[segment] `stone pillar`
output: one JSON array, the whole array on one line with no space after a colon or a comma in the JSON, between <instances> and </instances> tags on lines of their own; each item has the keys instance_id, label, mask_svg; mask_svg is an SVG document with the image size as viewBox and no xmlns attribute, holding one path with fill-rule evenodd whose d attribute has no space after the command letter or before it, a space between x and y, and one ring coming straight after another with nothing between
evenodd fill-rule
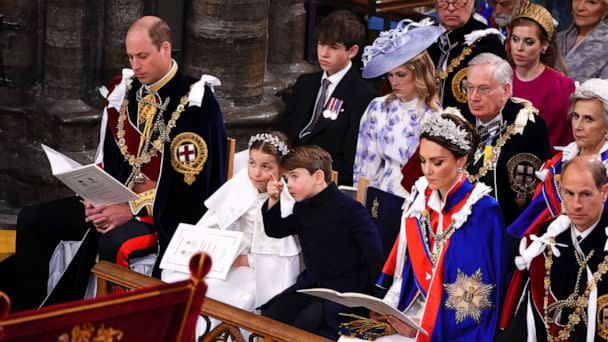
<instances>
[{"instance_id":1,"label":"stone pillar","mask_svg":"<svg viewBox=\"0 0 608 342\"><path fill-rule=\"evenodd\" d=\"M304 6L304 0L270 0L269 17L269 29L268 64L289 64L302 62L304 57L306 14Z\"/></svg>"},{"instance_id":2,"label":"stone pillar","mask_svg":"<svg viewBox=\"0 0 608 342\"><path fill-rule=\"evenodd\" d=\"M260 103L263 97L264 76L266 64L268 23L268 0L191 0L186 10L186 20L184 58L186 72L194 76L209 74L216 76L222 81L222 87L218 88L218 97L232 101L236 107L255 105Z\"/></svg>"},{"instance_id":3,"label":"stone pillar","mask_svg":"<svg viewBox=\"0 0 608 342\"><path fill-rule=\"evenodd\" d=\"M48 0L47 5L44 63L44 83L46 95L58 99L81 98L85 95L86 80L89 64L89 39L87 9L90 5L90 1L82 0L71 1L61 0Z\"/></svg>"},{"instance_id":4,"label":"stone pillar","mask_svg":"<svg viewBox=\"0 0 608 342\"><path fill-rule=\"evenodd\" d=\"M125 51L125 41L126 33L131 24L140 17L144 15L144 1L114 0L106 0L105 7L105 14L103 38L103 81L106 85L115 75L121 75L122 68L129 67L129 63Z\"/></svg>"},{"instance_id":5,"label":"stone pillar","mask_svg":"<svg viewBox=\"0 0 608 342\"><path fill-rule=\"evenodd\" d=\"M19 1L15 0L13 1L4 1L0 2L0 42L0 87L21 88L28 88L32 86L36 79L36 65L38 46L37 24L38 6L38 1L34 0L27 0Z\"/></svg>"},{"instance_id":6,"label":"stone pillar","mask_svg":"<svg viewBox=\"0 0 608 342\"><path fill-rule=\"evenodd\" d=\"M269 36L268 59L268 69L266 75L266 86L276 89L278 94L284 94L286 89L292 86L300 74L305 73L313 72L315 67L305 62L304 58L306 42L306 12L304 4L305 0L270 0L269 9Z\"/></svg>"}]
</instances>

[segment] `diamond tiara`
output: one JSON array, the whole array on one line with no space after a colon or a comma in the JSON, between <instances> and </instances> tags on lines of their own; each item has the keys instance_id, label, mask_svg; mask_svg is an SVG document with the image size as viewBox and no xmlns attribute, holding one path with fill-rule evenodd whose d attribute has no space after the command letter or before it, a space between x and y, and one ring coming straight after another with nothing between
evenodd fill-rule
<instances>
[{"instance_id":1,"label":"diamond tiara","mask_svg":"<svg viewBox=\"0 0 608 342\"><path fill-rule=\"evenodd\" d=\"M431 136L442 137L454 144L464 151L471 151L471 143L466 139L467 133L465 129L461 128L453 121L443 117L439 114L433 114L426 116L423 122L420 135L425 133Z\"/></svg>"},{"instance_id":2,"label":"diamond tiara","mask_svg":"<svg viewBox=\"0 0 608 342\"><path fill-rule=\"evenodd\" d=\"M264 143L268 143L276 147L281 154L281 156L286 156L289 152L289 150L284 142L279 139L278 137L268 133L259 133L250 137L248 147L251 148L252 144L257 141L260 141Z\"/></svg>"}]
</instances>

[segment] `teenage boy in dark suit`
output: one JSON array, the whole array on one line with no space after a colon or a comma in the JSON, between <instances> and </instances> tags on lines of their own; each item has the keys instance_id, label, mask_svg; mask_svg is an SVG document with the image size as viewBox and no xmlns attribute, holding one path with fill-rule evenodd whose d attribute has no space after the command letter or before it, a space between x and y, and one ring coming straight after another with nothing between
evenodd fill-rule
<instances>
[{"instance_id":1,"label":"teenage boy in dark suit","mask_svg":"<svg viewBox=\"0 0 608 342\"><path fill-rule=\"evenodd\" d=\"M339 184L352 185L353 167L360 120L363 113L377 92L361 79L359 70L352 65L351 59L357 55L365 38L365 27L361 18L349 11L339 10L332 13L322 20L315 31L318 61L322 71L300 76L296 82L284 113L279 124L279 129L285 133L294 147L305 145L317 145L329 152L333 160L332 169L338 171Z\"/></svg>"}]
</instances>

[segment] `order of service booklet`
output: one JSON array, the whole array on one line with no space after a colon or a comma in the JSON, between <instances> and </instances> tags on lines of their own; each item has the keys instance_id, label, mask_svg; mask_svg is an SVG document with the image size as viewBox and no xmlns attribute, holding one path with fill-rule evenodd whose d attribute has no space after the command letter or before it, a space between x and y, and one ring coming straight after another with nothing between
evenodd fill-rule
<instances>
[{"instance_id":1,"label":"order of service booklet","mask_svg":"<svg viewBox=\"0 0 608 342\"><path fill-rule=\"evenodd\" d=\"M382 315L390 315L404 322L413 328L425 335L429 335L414 319L407 316L381 299L361 293L350 292L340 293L334 290L326 288L312 288L310 289L303 289L296 291L298 292L332 301L347 307L364 307Z\"/></svg>"},{"instance_id":2,"label":"order of service booklet","mask_svg":"<svg viewBox=\"0 0 608 342\"><path fill-rule=\"evenodd\" d=\"M62 182L79 196L90 203L95 207L102 205L125 203L129 201L139 199L138 195L110 175L98 166L94 164L89 164L84 166L59 152L43 144L41 144L44 151L50 163L52 174Z\"/></svg>"},{"instance_id":3,"label":"order of service booklet","mask_svg":"<svg viewBox=\"0 0 608 342\"><path fill-rule=\"evenodd\" d=\"M211 257L212 263L211 271L206 276L214 278L225 280L234 261L238 255L243 237L243 233L238 231L224 230L200 227L184 223L180 223L169 244L160 265L160 269L168 269L189 274L189 262L192 255L197 252L201 251L207 253Z\"/></svg>"}]
</instances>

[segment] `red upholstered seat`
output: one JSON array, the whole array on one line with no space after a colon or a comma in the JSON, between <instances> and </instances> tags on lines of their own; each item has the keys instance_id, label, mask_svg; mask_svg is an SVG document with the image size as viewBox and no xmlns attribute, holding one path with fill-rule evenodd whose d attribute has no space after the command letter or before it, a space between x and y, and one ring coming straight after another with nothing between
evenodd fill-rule
<instances>
[{"instance_id":1,"label":"red upholstered seat","mask_svg":"<svg viewBox=\"0 0 608 342\"><path fill-rule=\"evenodd\" d=\"M9 314L10 302L7 296L0 292L0 341L141 341L193 341L195 325L200 312L207 287L203 279L210 269L212 261L205 255L200 253L193 256L190 262L191 277L187 281L150 287L128 292L50 306L39 310L30 310Z\"/></svg>"}]
</instances>

